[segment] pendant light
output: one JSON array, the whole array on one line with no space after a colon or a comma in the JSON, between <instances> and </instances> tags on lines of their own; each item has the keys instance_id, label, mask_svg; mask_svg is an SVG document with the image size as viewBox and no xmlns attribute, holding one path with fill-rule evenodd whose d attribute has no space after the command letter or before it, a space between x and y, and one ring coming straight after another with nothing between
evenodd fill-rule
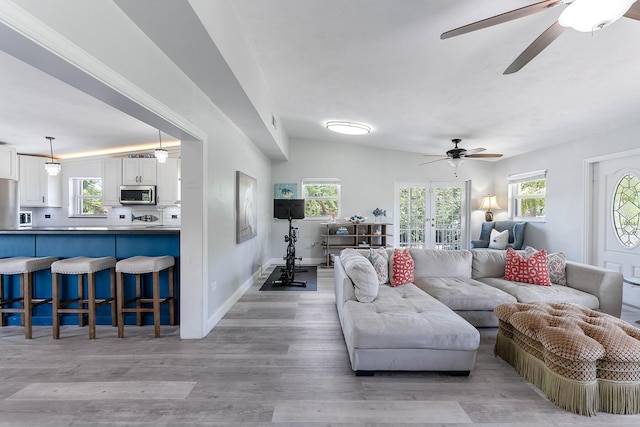
<instances>
[{"instance_id":1,"label":"pendant light","mask_svg":"<svg viewBox=\"0 0 640 427\"><path fill-rule=\"evenodd\" d=\"M155 150L155 156L158 162L161 163L166 163L168 156L168 152L167 150L162 148L161 134L160 130L158 130L159 136L159 144L160 144L159 148Z\"/></svg>"},{"instance_id":2,"label":"pendant light","mask_svg":"<svg viewBox=\"0 0 640 427\"><path fill-rule=\"evenodd\" d=\"M52 144L52 140L56 139L54 137L46 136L45 138L49 140L51 157L51 161L50 162L46 162L44 166L46 171L50 176L54 176L58 175L61 170L61 164L57 162L55 162L53 155Z\"/></svg>"}]
</instances>

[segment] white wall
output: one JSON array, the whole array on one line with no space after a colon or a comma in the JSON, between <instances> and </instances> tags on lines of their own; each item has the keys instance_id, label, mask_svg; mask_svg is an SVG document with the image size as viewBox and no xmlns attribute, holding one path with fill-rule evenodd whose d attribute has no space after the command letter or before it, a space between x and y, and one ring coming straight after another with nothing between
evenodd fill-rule
<instances>
[{"instance_id":1,"label":"white wall","mask_svg":"<svg viewBox=\"0 0 640 427\"><path fill-rule=\"evenodd\" d=\"M492 172L493 162L469 160L458 168L458 177L454 177L454 169L445 161L423 166L417 165L434 158L423 157L421 154L398 151L369 148L363 145L331 143L326 141L297 140L290 140L289 162L273 162L271 178L273 183L298 183L299 198L301 198L301 180L305 178L340 178L342 185L342 217L359 213L373 220L372 212L375 208L386 209L388 215L392 215L394 203L394 182L472 181L472 195L471 238L476 238L479 234L480 224L484 219L484 212L478 210L480 196L492 192ZM299 239L296 245L296 254L303 257L303 263L320 262L324 254L320 245L321 221L307 219L295 222L299 229ZM288 221L272 219L273 223L272 230L270 254L273 262L281 262L287 246L282 237L288 232ZM269 195L272 199L274 190L272 185ZM386 222L393 223L393 218L387 217Z\"/></svg>"},{"instance_id":2,"label":"white wall","mask_svg":"<svg viewBox=\"0 0 640 427\"><path fill-rule=\"evenodd\" d=\"M199 138L181 141L182 169L181 296L181 338L204 337L258 274L258 266L267 255L271 221L271 206L259 196L258 205L258 237L241 244L235 243L235 171L239 170L257 179L260 195L268 191L271 181L269 161L254 145L193 83L154 43L111 1L88 2L73 0L54 4L28 0L16 0L19 5L46 25L38 35L53 30L56 34L45 39L47 47L93 76L101 75L128 97L137 101L140 108L129 108L128 113L170 134L169 129L183 128ZM95 84L102 84L100 79L88 79L81 84L88 90L95 90Z\"/></svg>"},{"instance_id":3,"label":"white wall","mask_svg":"<svg viewBox=\"0 0 640 427\"><path fill-rule=\"evenodd\" d=\"M564 251L569 259L576 261L585 261L583 257L585 245L589 244L584 237L585 218L584 205L584 196L587 189L584 179L585 160L593 157L635 149L639 146L637 136L640 132L640 122L633 126L611 130L583 139L564 143L558 140L558 145L519 156L502 160L496 163L493 184L501 207L507 207L507 176L511 174L547 169L547 190L546 221L542 223L531 223L527 226L525 243L540 249L545 248L551 251ZM496 215L496 219L506 219L506 210Z\"/></svg>"}]
</instances>

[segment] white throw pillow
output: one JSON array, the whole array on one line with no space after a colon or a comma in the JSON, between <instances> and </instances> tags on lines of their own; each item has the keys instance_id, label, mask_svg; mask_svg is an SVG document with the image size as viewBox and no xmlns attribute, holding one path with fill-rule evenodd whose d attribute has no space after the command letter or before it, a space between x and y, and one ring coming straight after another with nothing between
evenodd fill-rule
<instances>
[{"instance_id":1,"label":"white throw pillow","mask_svg":"<svg viewBox=\"0 0 640 427\"><path fill-rule=\"evenodd\" d=\"M377 249L370 249L369 257L368 258L375 270L377 275L379 284L384 284L389 282L388 267L388 254L384 248Z\"/></svg>"},{"instance_id":2,"label":"white throw pillow","mask_svg":"<svg viewBox=\"0 0 640 427\"><path fill-rule=\"evenodd\" d=\"M371 262L363 255L352 249L344 249L340 255L340 259L348 276L354 284L354 291L356 298L359 302L369 303L374 301L377 296L378 290L378 276Z\"/></svg>"},{"instance_id":3,"label":"white throw pillow","mask_svg":"<svg viewBox=\"0 0 640 427\"><path fill-rule=\"evenodd\" d=\"M505 249L506 245L508 244L509 234L508 230L503 230L505 231L499 232L492 228L490 238L489 248L496 249Z\"/></svg>"}]
</instances>

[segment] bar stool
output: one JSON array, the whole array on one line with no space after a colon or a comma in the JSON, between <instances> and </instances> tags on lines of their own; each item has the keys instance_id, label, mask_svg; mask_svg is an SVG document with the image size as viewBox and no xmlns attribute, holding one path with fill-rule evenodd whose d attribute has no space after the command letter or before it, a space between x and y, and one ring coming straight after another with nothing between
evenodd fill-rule
<instances>
[{"instance_id":1,"label":"bar stool","mask_svg":"<svg viewBox=\"0 0 640 427\"><path fill-rule=\"evenodd\" d=\"M117 280L118 335L121 339L124 335L124 313L136 313L138 327L142 325L142 313L153 313L155 338L160 337L160 306L169 303L170 325L175 325L174 273L174 267L175 261L173 256L159 256L155 257L141 256L135 256L117 262L116 266ZM124 274L131 274L136 276L136 297L125 301L124 286ZM142 296L142 276L149 273L153 273L153 286L151 299ZM160 299L160 272L168 268L168 297ZM144 307L143 304L151 304L151 307ZM127 307L135 302L135 307Z\"/></svg>"},{"instance_id":2,"label":"bar stool","mask_svg":"<svg viewBox=\"0 0 640 427\"><path fill-rule=\"evenodd\" d=\"M21 319L21 325L23 325L26 339L32 339L32 318L33 310L36 306L50 302L52 298L42 299L34 298L33 293L33 272L47 269L59 258L53 257L33 257L19 256L10 258L0 259L0 325L5 327L6 323L4 313L20 313ZM20 281L19 296L6 300L4 288L6 275L20 275ZM13 306L20 301L20 307Z\"/></svg>"},{"instance_id":3,"label":"bar stool","mask_svg":"<svg viewBox=\"0 0 640 427\"><path fill-rule=\"evenodd\" d=\"M94 258L81 256L53 262L51 266L52 276L53 338L58 340L60 327L60 314L69 313L79 313L78 326L85 327L84 315L87 314L89 326L89 339L95 339L96 313L96 308L106 304L111 304L111 310L112 326L116 326L117 317L116 305L115 272L116 259L112 257L102 257ZM78 297L72 299L60 300L61 287L59 280L59 274L70 275L77 275ZM96 298L95 277L96 272L110 269L110 296L106 298ZM88 296L84 299L84 277L86 273L88 280L87 288ZM77 307L67 307L73 303L77 303Z\"/></svg>"}]
</instances>

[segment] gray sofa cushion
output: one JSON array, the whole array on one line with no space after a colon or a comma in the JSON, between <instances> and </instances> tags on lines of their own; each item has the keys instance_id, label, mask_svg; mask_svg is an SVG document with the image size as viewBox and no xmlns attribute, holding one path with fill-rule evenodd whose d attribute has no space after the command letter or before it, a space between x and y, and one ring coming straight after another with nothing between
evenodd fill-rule
<instances>
[{"instance_id":1,"label":"gray sofa cushion","mask_svg":"<svg viewBox=\"0 0 640 427\"><path fill-rule=\"evenodd\" d=\"M376 300L371 303L365 304L354 301L346 301L344 308L344 319L345 337L350 337L353 348L410 349L476 350L479 345L479 333L475 328L443 304L410 283L393 288L389 285L381 285Z\"/></svg>"},{"instance_id":2,"label":"gray sofa cushion","mask_svg":"<svg viewBox=\"0 0 640 427\"><path fill-rule=\"evenodd\" d=\"M472 258L472 273L471 277L474 279L478 279L488 277L497 277L501 278L504 276L506 260L506 252L503 250L493 250L471 250Z\"/></svg>"},{"instance_id":3,"label":"gray sofa cushion","mask_svg":"<svg viewBox=\"0 0 640 427\"><path fill-rule=\"evenodd\" d=\"M521 303L539 302L558 303L573 303L581 305L591 309L600 309L600 303L597 296L567 286L557 285L545 286L509 281L499 278L483 278L479 280L505 292L515 297Z\"/></svg>"},{"instance_id":4,"label":"gray sofa cushion","mask_svg":"<svg viewBox=\"0 0 640 427\"><path fill-rule=\"evenodd\" d=\"M471 278L472 256L471 251L461 250L446 251L435 249L410 249L410 253L415 263L414 278L427 277L454 277Z\"/></svg>"},{"instance_id":5,"label":"gray sofa cushion","mask_svg":"<svg viewBox=\"0 0 640 427\"><path fill-rule=\"evenodd\" d=\"M431 295L453 310L487 310L492 311L498 305L504 303L516 303L516 298L489 285L473 279L455 278L419 278L414 282L417 287Z\"/></svg>"}]
</instances>

